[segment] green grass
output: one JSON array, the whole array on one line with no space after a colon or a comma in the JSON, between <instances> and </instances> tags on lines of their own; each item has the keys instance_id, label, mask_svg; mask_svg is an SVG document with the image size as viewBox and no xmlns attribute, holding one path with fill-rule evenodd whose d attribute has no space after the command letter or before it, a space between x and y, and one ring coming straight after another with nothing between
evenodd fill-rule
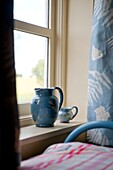
<instances>
[{"instance_id":1,"label":"green grass","mask_svg":"<svg viewBox=\"0 0 113 170\"><path fill-rule=\"evenodd\" d=\"M17 97L18 103L30 102L32 98L35 94L34 88L40 87L40 86L37 82L35 78L31 77L17 77L16 80L16 84L17 88L16 86L17 93Z\"/></svg>"}]
</instances>

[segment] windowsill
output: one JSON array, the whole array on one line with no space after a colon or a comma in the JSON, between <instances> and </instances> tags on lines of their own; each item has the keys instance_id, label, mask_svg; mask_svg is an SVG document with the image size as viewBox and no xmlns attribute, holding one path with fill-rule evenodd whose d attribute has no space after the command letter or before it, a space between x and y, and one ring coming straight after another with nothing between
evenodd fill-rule
<instances>
[{"instance_id":1,"label":"windowsill","mask_svg":"<svg viewBox=\"0 0 113 170\"><path fill-rule=\"evenodd\" d=\"M50 145L54 143L63 142L67 135L74 129L78 126L84 123L85 122L77 122L74 120L73 120L68 123L60 123L59 120L57 120L54 125L54 127L45 127L47 128L41 127L37 127L34 125L23 127L21 128L20 137L21 146L22 154L22 159L25 159L29 157L34 155L39 154L44 151L45 148ZM31 151L30 151L30 147L31 149ZM29 153L31 152L32 152L33 153ZM29 148L29 152L28 151Z\"/></svg>"},{"instance_id":2,"label":"windowsill","mask_svg":"<svg viewBox=\"0 0 113 170\"><path fill-rule=\"evenodd\" d=\"M66 132L70 132L71 130L72 129L84 123L82 122L71 121L68 123L60 123L59 120L57 120L54 125L54 127L37 127L34 125L29 126L21 128L20 139L22 143L22 145L26 144L27 143L38 141L51 137L52 137L58 134L58 135L61 134L65 133Z\"/></svg>"}]
</instances>

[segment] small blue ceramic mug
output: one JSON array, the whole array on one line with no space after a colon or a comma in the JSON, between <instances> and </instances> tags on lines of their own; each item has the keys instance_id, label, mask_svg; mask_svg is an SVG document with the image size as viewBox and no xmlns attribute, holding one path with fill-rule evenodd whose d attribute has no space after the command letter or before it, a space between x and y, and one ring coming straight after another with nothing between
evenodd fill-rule
<instances>
[{"instance_id":1,"label":"small blue ceramic mug","mask_svg":"<svg viewBox=\"0 0 113 170\"><path fill-rule=\"evenodd\" d=\"M75 106L71 106L73 107L63 107L59 110L58 115L58 119L59 119L61 123L69 123L69 121L73 119L77 114L78 112L78 108Z\"/></svg>"}]
</instances>

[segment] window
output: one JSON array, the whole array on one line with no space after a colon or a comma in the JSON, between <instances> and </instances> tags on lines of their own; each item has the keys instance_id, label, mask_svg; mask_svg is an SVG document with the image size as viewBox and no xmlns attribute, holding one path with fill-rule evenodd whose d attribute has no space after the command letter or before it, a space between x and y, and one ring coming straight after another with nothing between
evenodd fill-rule
<instances>
[{"instance_id":1,"label":"window","mask_svg":"<svg viewBox=\"0 0 113 170\"><path fill-rule=\"evenodd\" d=\"M32 123L32 119L30 111L30 102L34 94L34 88L39 87L44 87L55 86L55 84L62 86L58 83L62 77L58 78L62 71L62 61L61 56L65 55L65 53L61 54L63 49L55 44L58 38L55 38L55 32L57 32L57 37L59 34L59 41L62 38L61 31L63 17L62 19L62 10L65 6L66 0L58 0L57 2L54 0L15 0L14 3L14 43L15 61L16 77L17 99L19 108L20 120L22 126ZM56 13L59 16L56 20ZM64 31L63 36L65 36ZM60 60L60 65L58 64Z\"/></svg>"},{"instance_id":2,"label":"window","mask_svg":"<svg viewBox=\"0 0 113 170\"><path fill-rule=\"evenodd\" d=\"M47 63L48 55L47 57L48 43L48 38L36 35L14 30L15 44L15 58L16 72L17 90L18 103L22 103L29 102L31 98L33 95L33 89L36 87L47 87L48 85L48 74Z\"/></svg>"}]
</instances>

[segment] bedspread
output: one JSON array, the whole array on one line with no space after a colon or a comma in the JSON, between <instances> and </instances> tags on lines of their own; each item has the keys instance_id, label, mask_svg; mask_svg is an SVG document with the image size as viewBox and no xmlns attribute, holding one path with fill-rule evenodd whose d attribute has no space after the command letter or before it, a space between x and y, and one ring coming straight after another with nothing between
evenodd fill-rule
<instances>
[{"instance_id":1,"label":"bedspread","mask_svg":"<svg viewBox=\"0 0 113 170\"><path fill-rule=\"evenodd\" d=\"M18 170L76 170L101 170L113 170L113 148L104 147L80 142L72 142L68 143L64 143L54 144L50 146L45 150L43 154L30 158L21 162L21 168Z\"/></svg>"}]
</instances>

